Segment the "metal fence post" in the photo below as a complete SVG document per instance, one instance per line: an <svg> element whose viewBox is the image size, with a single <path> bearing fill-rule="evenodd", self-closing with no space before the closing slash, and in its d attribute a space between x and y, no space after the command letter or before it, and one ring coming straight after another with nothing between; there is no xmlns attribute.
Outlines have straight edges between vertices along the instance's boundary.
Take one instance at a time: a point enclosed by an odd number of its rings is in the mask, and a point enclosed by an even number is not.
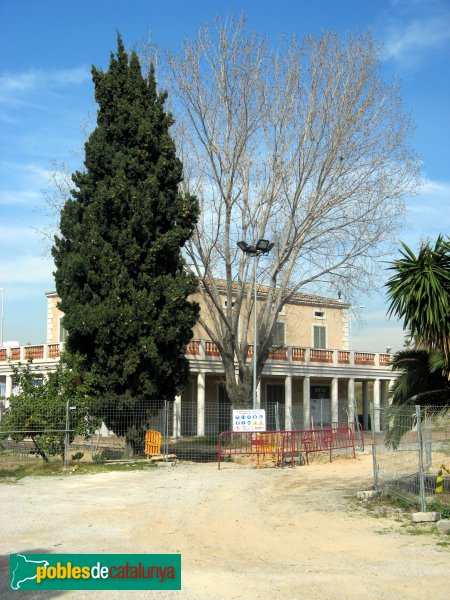
<svg viewBox="0 0 450 600"><path fill-rule="evenodd" d="M66 403L66 411L65 428L64 449L64 468L68 468L68 464L69 442L69 400L67 400Z"/></svg>
<svg viewBox="0 0 450 600"><path fill-rule="evenodd" d="M167 462L168 458L168 449L167 445L168 433L168 424L169 418L168 401L166 400L164 401L163 416L163 446L164 462Z"/></svg>
<svg viewBox="0 0 450 600"><path fill-rule="evenodd" d="M278 401L275 405L275 427L277 431L280 431L280 424L279 409L279 405Z"/></svg>
<svg viewBox="0 0 450 600"><path fill-rule="evenodd" d="M415 405L416 412L417 428L418 450L419 476L419 487L420 495L421 511L426 512L425 484L424 479L423 452L422 422L421 417L421 409L420 405Z"/></svg>
<svg viewBox="0 0 450 600"><path fill-rule="evenodd" d="M433 416L431 412L427 410L426 415L425 427L426 435L425 449L426 459L426 465L427 473L432 467L432 420Z"/></svg>
<svg viewBox="0 0 450 600"><path fill-rule="evenodd" d="M375 410L374 403L370 402L371 423L372 443L373 470L374 490L378 491L378 475L377 454L376 448L375 429Z"/></svg>

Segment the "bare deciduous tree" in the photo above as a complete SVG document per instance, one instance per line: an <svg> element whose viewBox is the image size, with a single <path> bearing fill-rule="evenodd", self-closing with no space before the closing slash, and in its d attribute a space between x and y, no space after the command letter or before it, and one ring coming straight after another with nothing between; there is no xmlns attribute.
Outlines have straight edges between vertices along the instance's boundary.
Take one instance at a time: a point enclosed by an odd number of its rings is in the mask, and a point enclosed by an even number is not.
<svg viewBox="0 0 450 600"><path fill-rule="evenodd" d="M177 122L177 147L184 166L184 189L198 196L203 212L188 249L189 260L201 281L201 292L211 320L201 322L208 336L217 344L225 368L227 393L234 405L244 406L250 403L252 383L252 362L249 358L249 324L252 316L254 268L265 287L258 302L258 345L257 372L258 380L271 347L277 315L295 292L367 289L378 260L387 250L387 243L399 227L404 210L403 198L418 185L418 162L408 143L412 122L403 111L397 85L386 85L380 76L379 48L370 35L351 35L343 40L333 33L283 41L278 49L269 48L268 41L249 29L244 19L217 20L213 27L205 26L194 41L185 43L179 51L167 54L168 75L163 83L172 99ZM272 252L262 263L237 249L238 239L253 244L265 237L276 243ZM238 382L235 373L235 360L240 368ZM238 337L239 317L244 339ZM224 286L227 303L223 303Z"/></svg>

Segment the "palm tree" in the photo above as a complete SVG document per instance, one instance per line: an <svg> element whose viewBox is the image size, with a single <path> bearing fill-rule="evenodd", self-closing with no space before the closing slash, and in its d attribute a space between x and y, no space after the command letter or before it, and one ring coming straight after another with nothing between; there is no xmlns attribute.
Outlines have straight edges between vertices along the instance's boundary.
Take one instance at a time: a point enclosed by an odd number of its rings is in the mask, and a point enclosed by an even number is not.
<svg viewBox="0 0 450 600"><path fill-rule="evenodd" d="M403 257L394 261L390 268L396 272L388 281L386 285L390 302L388 316L394 315L403 320L403 325L413 346L397 353L393 358L392 367L398 374L390 394L391 405L386 414L389 425L386 434L386 442L388 446L397 446L403 434L409 427L403 419L404 407L418 404L426 406L434 406L440 411L450 410L450 239L440 235L433 248L429 243L422 244L417 257L405 243L401 252Z"/></svg>
<svg viewBox="0 0 450 600"><path fill-rule="evenodd" d="M450 373L450 238L445 239L440 234L433 249L429 243L422 244L417 257L407 245L403 243L402 258L395 260L390 269L396 272L386 283L390 305L388 311L388 316L394 315L403 321L403 328L409 331L409 336L416 341L417 345L431 352L435 351L442 352L444 360L444 368Z"/></svg>

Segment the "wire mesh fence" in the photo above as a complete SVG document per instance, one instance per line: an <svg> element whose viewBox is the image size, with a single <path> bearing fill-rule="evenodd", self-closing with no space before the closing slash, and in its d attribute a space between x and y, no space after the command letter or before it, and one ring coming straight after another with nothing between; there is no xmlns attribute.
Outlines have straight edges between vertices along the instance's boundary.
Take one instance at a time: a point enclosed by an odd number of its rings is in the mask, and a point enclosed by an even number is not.
<svg viewBox="0 0 450 600"><path fill-rule="evenodd" d="M219 435L223 432L232 430L232 407L230 403L220 402L199 406L197 402L165 401L156 402L151 409L147 407L116 407L110 410L94 410L89 413L68 401L55 403L36 412L27 402L21 407L19 398L13 398L3 403L0 424L0 461L13 460L64 460L66 465L74 461L86 461L103 462L145 458L152 461L186 460L200 462L212 462L217 460ZM266 431L305 430L303 411L301 405L286 409L284 403L275 402L263 406L266 417ZM364 450L364 436L354 422L347 423L353 430L356 449ZM314 430L328 429L337 424L322 422L314 423ZM151 435L146 432L158 432L149 442Z"/></svg>
<svg viewBox="0 0 450 600"><path fill-rule="evenodd" d="M388 495L401 499L425 511L435 510L450 516L450 407L391 406L385 409L372 409L374 466L374 486ZM381 432L374 432L379 424Z"/></svg>

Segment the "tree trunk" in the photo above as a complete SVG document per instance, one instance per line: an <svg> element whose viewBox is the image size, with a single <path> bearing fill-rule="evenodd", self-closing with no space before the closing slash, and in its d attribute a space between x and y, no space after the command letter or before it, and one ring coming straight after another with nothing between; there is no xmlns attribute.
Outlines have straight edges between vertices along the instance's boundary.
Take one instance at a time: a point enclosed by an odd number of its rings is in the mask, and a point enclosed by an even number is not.
<svg viewBox="0 0 450 600"><path fill-rule="evenodd" d="M39 446L37 441L36 440L34 435L31 435L31 438L36 449L36 454L37 454L43 458L44 462L49 462L49 458L48 457L45 453Z"/></svg>

